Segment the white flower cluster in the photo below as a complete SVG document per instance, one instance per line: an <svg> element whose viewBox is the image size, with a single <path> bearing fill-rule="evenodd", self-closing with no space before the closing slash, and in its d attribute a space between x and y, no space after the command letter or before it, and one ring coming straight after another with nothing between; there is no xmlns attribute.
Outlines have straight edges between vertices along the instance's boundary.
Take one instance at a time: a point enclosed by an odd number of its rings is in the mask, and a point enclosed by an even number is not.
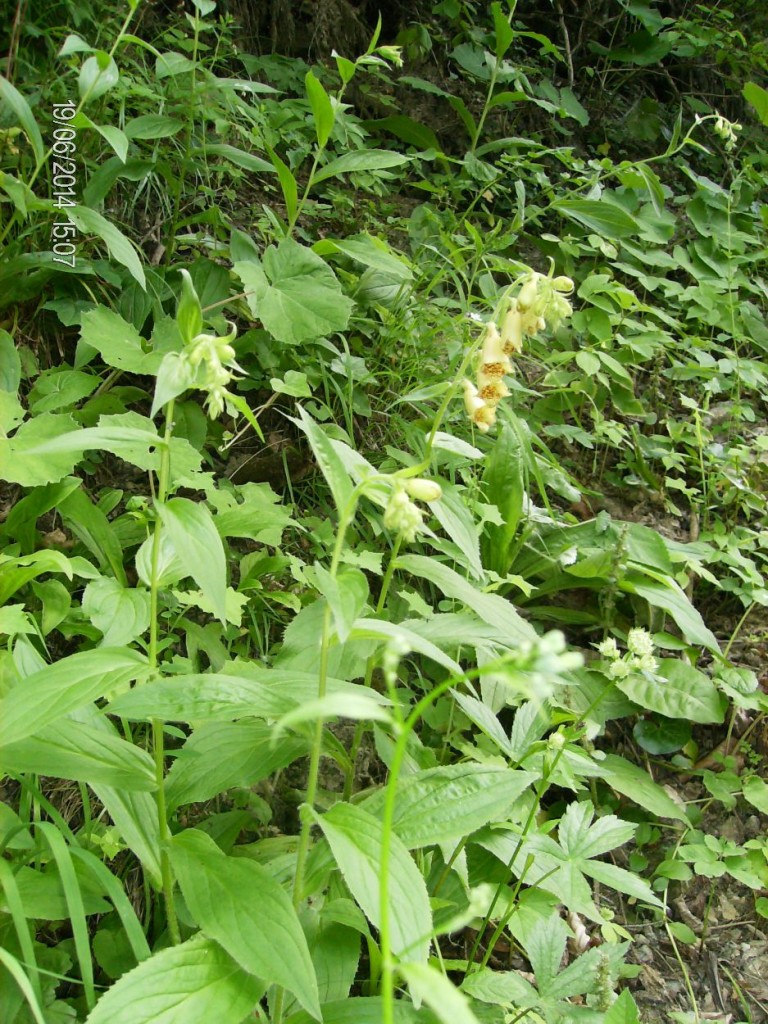
<svg viewBox="0 0 768 1024"><path fill-rule="evenodd" d="M234 376L234 370L242 370L235 362L235 351L231 344L236 334L235 328L230 324L231 332L224 337L201 333L196 336L182 355L197 373L195 382L197 387L207 392L206 406L212 419L216 419L222 413L227 395L227 388Z"/></svg>
<svg viewBox="0 0 768 1024"><path fill-rule="evenodd" d="M623 657L614 638L608 638L596 646L599 653L608 663L608 675L613 679L621 680L636 672L655 673L659 665L653 654L654 646L652 636L643 628L634 628L629 631L627 638L627 652Z"/></svg>
<svg viewBox="0 0 768 1024"><path fill-rule="evenodd" d="M511 300L500 329L494 321L485 325L475 383L467 378L463 382L465 408L468 416L481 432L487 432L495 424L497 405L510 393L502 378L512 372L511 357L522 351L523 336L533 336L549 325L555 327L572 312L572 305L565 296L573 291L574 285L571 279L563 276L555 278L532 271L524 280L516 298Z"/></svg>
<svg viewBox="0 0 768 1024"><path fill-rule="evenodd" d="M397 480L390 496L383 518L385 528L396 532L408 543L412 542L423 525L423 511L412 499L429 502L438 500L443 495L439 483L421 478L414 478L405 480Z"/></svg>
<svg viewBox="0 0 768 1024"><path fill-rule="evenodd" d="M732 122L718 113L715 118L714 125L714 131L716 135L724 141L725 148L727 152L731 152L735 147L737 140L737 133L742 130L742 125L736 122Z"/></svg>

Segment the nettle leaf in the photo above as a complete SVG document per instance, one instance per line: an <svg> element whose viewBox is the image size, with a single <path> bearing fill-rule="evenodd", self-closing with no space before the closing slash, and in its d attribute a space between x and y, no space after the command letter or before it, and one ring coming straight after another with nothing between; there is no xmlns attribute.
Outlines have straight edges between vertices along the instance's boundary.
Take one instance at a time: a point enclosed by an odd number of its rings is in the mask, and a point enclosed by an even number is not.
<svg viewBox="0 0 768 1024"><path fill-rule="evenodd" d="M383 830L381 821L357 806L339 803L317 819L328 841L336 861L353 896L368 918L378 929L381 925L380 904L381 854ZM403 843L396 835L392 835L390 853L389 911L392 949L403 961L427 962L429 948L429 938L432 932L432 915L425 881Z"/></svg>
<svg viewBox="0 0 768 1024"><path fill-rule="evenodd" d="M341 286L332 269L310 249L290 239L284 239L278 247L271 246L265 252L262 263L238 262L233 266L248 292L247 300L252 313L278 341L291 345L296 345L346 329L354 303L342 294Z"/></svg>
<svg viewBox="0 0 768 1024"><path fill-rule="evenodd" d="M30 675L16 684L0 702L0 744L16 742L36 733L48 724L91 702L143 674L147 665L146 659L139 653L122 648L99 648L98 650L78 652Z"/></svg>
<svg viewBox="0 0 768 1024"><path fill-rule="evenodd" d="M392 828L408 848L448 842L464 837L487 824L512 817L515 803L526 789L538 777L534 773L472 764L456 764L417 772L404 778L398 784ZM371 814L380 815L385 795L379 791L361 805Z"/></svg>
<svg viewBox="0 0 768 1024"><path fill-rule="evenodd" d="M87 1019L86 1024L209 1024L213 1021L235 1023L244 1019L252 1010L264 993L265 987L261 981L245 972L217 943L198 935L180 945L162 950L122 976L101 998Z"/></svg>
<svg viewBox="0 0 768 1024"><path fill-rule="evenodd" d="M171 860L188 907L206 934L221 944L245 971L288 989L317 1020L321 1018L316 977L305 937L289 896L269 872L255 861L226 856L209 836L197 830L188 830L173 838L171 846Z"/></svg>
<svg viewBox="0 0 768 1024"><path fill-rule="evenodd" d="M663 659L659 662L658 674L662 679L655 679L641 673L635 673L617 682L618 688L635 703L646 709L657 712L673 719L681 719L701 723L718 723L723 721L726 703L709 677L680 659Z"/></svg>
<svg viewBox="0 0 768 1024"><path fill-rule="evenodd" d="M164 529L168 532L173 548L184 566L187 574L193 578L213 607L215 616L225 623L227 619L226 596L226 559L223 545L212 516L206 505L183 498L173 498L156 506Z"/></svg>

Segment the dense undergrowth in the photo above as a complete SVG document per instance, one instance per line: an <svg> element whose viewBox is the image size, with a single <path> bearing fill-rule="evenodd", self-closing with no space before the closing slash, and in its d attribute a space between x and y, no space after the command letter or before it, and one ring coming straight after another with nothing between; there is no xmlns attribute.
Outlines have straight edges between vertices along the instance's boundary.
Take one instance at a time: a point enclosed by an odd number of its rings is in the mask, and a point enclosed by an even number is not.
<svg viewBox="0 0 768 1024"><path fill-rule="evenodd" d="M719 806L768 814L761 732L766 700L755 662L765 589L768 349L766 270L766 34L745 29L761 11L603 0L582 17L566 5L442 2L384 42L375 31L366 52L274 54L262 38L244 50L237 14L194 0L186 13L72 1L33 11L17 4L0 89L0 479L0 764L5 802L0 805L0 1022L365 1024L637 1021L632 936L650 924L672 951L688 997L675 1020L701 1019L691 957L707 942L675 908L690 886L730 882L751 890L754 921L768 916L768 840L761 834L738 843L708 828L704 816ZM762 1019L736 977L728 995L740 1020Z"/></svg>

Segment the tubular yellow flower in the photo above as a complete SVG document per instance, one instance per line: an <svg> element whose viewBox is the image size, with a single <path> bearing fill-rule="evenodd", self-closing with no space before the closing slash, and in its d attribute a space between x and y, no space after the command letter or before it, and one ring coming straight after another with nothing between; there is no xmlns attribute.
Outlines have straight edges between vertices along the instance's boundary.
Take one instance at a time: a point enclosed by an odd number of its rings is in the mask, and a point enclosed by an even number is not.
<svg viewBox="0 0 768 1024"><path fill-rule="evenodd" d="M522 323L522 316L520 311L516 305L513 305L506 315L502 327L501 340L503 352L508 358L511 355L522 351L523 332Z"/></svg>
<svg viewBox="0 0 768 1024"><path fill-rule="evenodd" d="M480 398L488 404L496 404L509 395L509 390L500 378L486 374L481 371L478 375L478 394Z"/></svg>
<svg viewBox="0 0 768 1024"><path fill-rule="evenodd" d="M521 288L517 298L517 304L519 309L524 312L534 306L538 296L540 275L532 271L530 276L526 279Z"/></svg>
<svg viewBox="0 0 768 1024"><path fill-rule="evenodd" d="M495 423L496 416L495 411L495 405L491 405L481 397L476 386L466 378L463 383L465 409L470 418L482 432L487 432Z"/></svg>

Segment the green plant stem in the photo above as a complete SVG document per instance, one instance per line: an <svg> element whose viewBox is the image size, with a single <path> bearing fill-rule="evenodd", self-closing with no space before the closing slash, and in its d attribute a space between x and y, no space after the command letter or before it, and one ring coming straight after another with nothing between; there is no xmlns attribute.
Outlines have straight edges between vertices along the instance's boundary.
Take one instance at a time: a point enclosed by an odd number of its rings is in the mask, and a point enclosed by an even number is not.
<svg viewBox="0 0 768 1024"><path fill-rule="evenodd" d="M173 878L168 850L168 846L171 836L168 822L164 786L165 761L164 752L164 723L158 719L152 719L152 741L156 788L155 796L160 840L160 855L161 877L169 934L174 945L180 943L180 932L173 897ZM160 543L162 526L158 515L155 522L151 556L150 603L150 630L148 656L150 673L156 672L158 660L158 612ZM157 504L161 506L167 495L170 473L170 443L172 435L175 401L171 400L166 407L165 427L158 478Z"/></svg>
<svg viewBox="0 0 768 1024"><path fill-rule="evenodd" d="M354 781L354 770L360 746L365 729L365 724L362 720L356 724L354 736L350 751L350 766L346 773L342 800L347 801L351 798ZM401 535L396 535L389 561L382 582L375 612L377 616L382 613L393 577L402 540ZM366 688L371 686L375 660L372 655L367 661L364 682Z"/></svg>

